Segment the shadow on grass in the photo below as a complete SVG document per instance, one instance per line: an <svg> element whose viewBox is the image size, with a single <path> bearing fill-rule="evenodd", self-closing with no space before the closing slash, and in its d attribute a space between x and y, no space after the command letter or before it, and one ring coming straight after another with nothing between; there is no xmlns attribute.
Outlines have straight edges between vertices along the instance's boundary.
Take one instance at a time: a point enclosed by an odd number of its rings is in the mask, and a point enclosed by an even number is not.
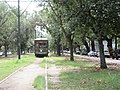
<svg viewBox="0 0 120 90"><path fill-rule="evenodd" d="M119 85L120 79L119 80L120 74L120 72L117 71L120 71L118 68L118 70L114 67L118 67L118 66L111 64L108 65L108 69L100 69L99 64L99 62L87 60L87 59L76 58L75 61L69 61L68 57L64 58L64 59L60 57L53 57L54 62L52 62L53 65L54 63L57 67L62 68L62 72L60 76L59 77L61 82L57 85L60 85L60 89L63 90L120 90L120 83ZM51 59L49 56L48 63L52 63L49 60Z"/></svg>
<svg viewBox="0 0 120 90"><path fill-rule="evenodd" d="M61 90L120 90L120 83L119 85L120 80L118 79L120 76L120 72L109 69L101 69L98 67L94 66L90 66L86 64L85 65L82 61L83 65L82 63L83 66L81 66L78 68L72 68L61 73L60 78L60 79L62 83L60 84Z"/></svg>

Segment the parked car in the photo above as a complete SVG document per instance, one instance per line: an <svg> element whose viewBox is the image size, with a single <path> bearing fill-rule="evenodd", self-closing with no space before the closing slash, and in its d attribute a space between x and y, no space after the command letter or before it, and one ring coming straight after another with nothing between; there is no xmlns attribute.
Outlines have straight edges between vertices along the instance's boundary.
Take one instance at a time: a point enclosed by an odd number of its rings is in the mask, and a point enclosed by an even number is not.
<svg viewBox="0 0 120 90"><path fill-rule="evenodd" d="M4 55L3 54L3 52L0 52L0 56Z"/></svg>
<svg viewBox="0 0 120 90"><path fill-rule="evenodd" d="M12 55L12 52L11 51L7 51L7 55ZM3 52L3 55L5 55L5 52Z"/></svg>
<svg viewBox="0 0 120 90"><path fill-rule="evenodd" d="M62 50L63 53L67 53L67 50Z"/></svg>
<svg viewBox="0 0 120 90"><path fill-rule="evenodd" d="M110 54L108 50L105 50L104 52L104 56L110 58Z"/></svg>
<svg viewBox="0 0 120 90"><path fill-rule="evenodd" d="M70 51L67 51L68 54L70 54Z"/></svg>
<svg viewBox="0 0 120 90"><path fill-rule="evenodd" d="M80 51L76 51L76 54L80 54Z"/></svg>
<svg viewBox="0 0 120 90"><path fill-rule="evenodd" d="M9 51L8 50L7 55L11 55L12 53L13 52Z"/></svg>
<svg viewBox="0 0 120 90"><path fill-rule="evenodd" d="M117 50L113 52L112 59L116 58L118 60L120 57L120 49L117 49Z"/></svg>
<svg viewBox="0 0 120 90"><path fill-rule="evenodd" d="M108 50L104 50L104 56L108 58L110 58L110 54ZM98 52L98 56L100 56L100 52L98 50L97 54Z"/></svg>
<svg viewBox="0 0 120 90"><path fill-rule="evenodd" d="M88 54L88 56L92 56L97 57L98 56L97 52L93 51L90 51Z"/></svg>
<svg viewBox="0 0 120 90"><path fill-rule="evenodd" d="M82 50L81 55L88 55L88 52L86 50Z"/></svg>

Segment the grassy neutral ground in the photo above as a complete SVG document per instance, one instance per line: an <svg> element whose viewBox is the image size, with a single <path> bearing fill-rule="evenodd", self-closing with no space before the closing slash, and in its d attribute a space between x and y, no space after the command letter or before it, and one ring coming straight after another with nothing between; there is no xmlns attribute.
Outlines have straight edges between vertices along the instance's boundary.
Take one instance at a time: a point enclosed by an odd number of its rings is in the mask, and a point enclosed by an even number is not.
<svg viewBox="0 0 120 90"><path fill-rule="evenodd" d="M35 60L35 58L32 54L32 56L30 55L26 55L24 56L19 60L14 57L6 58L4 58L0 59L0 80L4 79L6 77L15 71L19 68L23 67L31 63Z"/></svg>
<svg viewBox="0 0 120 90"><path fill-rule="evenodd" d="M120 90L120 80L117 79L120 77L120 73L114 71L106 70L102 70L100 71L93 68L88 68L86 69L78 70L74 71L70 71L64 72L60 75L60 80L63 82L59 85L61 86L61 90Z"/></svg>
<svg viewBox="0 0 120 90"><path fill-rule="evenodd" d="M59 76L60 82L56 85L59 85L60 89L63 90L120 90L120 81L119 76L120 78L120 72L119 72L120 70L113 68L108 65L110 67L107 69L100 69L99 66L99 62L89 61L91 60L84 59L77 57L76 56L75 61L69 61L69 58L67 57L49 57L44 59L48 61L46 62L51 65L48 66L52 65L50 64L55 64L57 67L62 68L62 72ZM49 83L50 85L53 85L51 84L50 83L53 83L49 81ZM45 62L44 60L42 64L45 64ZM110 65L116 67L118 66L112 65ZM51 87L53 86L51 86L49 86Z"/></svg>
<svg viewBox="0 0 120 90"><path fill-rule="evenodd" d="M64 57L60 56L62 57L56 57L53 56L49 57L44 57L43 61L40 63L40 67L45 68L45 64L47 63L47 66L48 68L52 66L51 65L55 63L57 61L62 60L66 60L67 58L68 57Z"/></svg>

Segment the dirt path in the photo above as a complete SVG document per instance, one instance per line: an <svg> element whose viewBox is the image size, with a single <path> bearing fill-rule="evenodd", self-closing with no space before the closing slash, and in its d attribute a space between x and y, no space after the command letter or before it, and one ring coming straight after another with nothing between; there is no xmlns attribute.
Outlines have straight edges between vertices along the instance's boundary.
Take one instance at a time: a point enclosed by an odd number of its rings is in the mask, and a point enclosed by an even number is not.
<svg viewBox="0 0 120 90"><path fill-rule="evenodd" d="M43 61L39 58L38 58L34 61L35 62L31 64L24 68L20 70L16 73L14 74L10 77L0 84L0 90L36 90L32 85L34 81L35 78L39 75L43 75L44 73L44 69L40 68L39 63L41 62L39 61Z"/></svg>

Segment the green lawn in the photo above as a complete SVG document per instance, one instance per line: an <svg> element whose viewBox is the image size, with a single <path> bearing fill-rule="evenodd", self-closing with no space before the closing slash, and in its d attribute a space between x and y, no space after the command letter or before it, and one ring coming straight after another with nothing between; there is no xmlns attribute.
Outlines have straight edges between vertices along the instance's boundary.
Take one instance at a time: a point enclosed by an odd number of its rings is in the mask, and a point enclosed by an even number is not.
<svg viewBox="0 0 120 90"><path fill-rule="evenodd" d="M69 62L68 57L54 57L50 58L50 56L48 62L49 64L49 60L52 59L56 62L52 63L55 64L58 66L62 67L64 69L60 76L59 76L61 83L60 83L56 85L60 85L61 90L120 90L120 81L119 76L120 78L120 72L116 71L117 70L103 69L104 70L97 68L95 68L95 64L93 62L89 62L84 59L79 58L75 58L75 61L70 61Z"/></svg>
<svg viewBox="0 0 120 90"><path fill-rule="evenodd" d="M61 86L61 90L120 90L120 83L119 76L120 78L120 73L118 72L107 70L96 71L87 69L86 70L82 70L78 72L63 72L60 76L60 80L63 82L59 85Z"/></svg>
<svg viewBox="0 0 120 90"><path fill-rule="evenodd" d="M0 80L4 79L6 77L19 68L31 63L32 62L36 59L35 58L34 56L27 56L22 58L18 61L19 60L14 58L12 59L7 58L5 59L1 59L0 62Z"/></svg>
<svg viewBox="0 0 120 90"><path fill-rule="evenodd" d="M37 90L44 90L45 86L45 78L43 76L40 76L36 77L36 78L33 85Z"/></svg>

